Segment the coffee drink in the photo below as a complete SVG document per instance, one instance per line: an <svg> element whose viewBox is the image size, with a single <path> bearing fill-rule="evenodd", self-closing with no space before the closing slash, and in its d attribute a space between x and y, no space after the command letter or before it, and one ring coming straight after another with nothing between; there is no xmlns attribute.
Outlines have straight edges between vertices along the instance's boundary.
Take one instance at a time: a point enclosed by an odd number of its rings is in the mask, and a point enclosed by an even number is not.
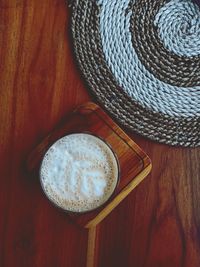
<svg viewBox="0 0 200 267"><path fill-rule="evenodd" d="M41 183L44 191L48 198L55 204L65 210L75 212L86 212L97 208L107 201L115 190L118 181L119 171L118 162L110 147L102 140L94 135L83 133L77 133L68 135L60 139L53 144L46 153L41 164L40 175Z"/></svg>

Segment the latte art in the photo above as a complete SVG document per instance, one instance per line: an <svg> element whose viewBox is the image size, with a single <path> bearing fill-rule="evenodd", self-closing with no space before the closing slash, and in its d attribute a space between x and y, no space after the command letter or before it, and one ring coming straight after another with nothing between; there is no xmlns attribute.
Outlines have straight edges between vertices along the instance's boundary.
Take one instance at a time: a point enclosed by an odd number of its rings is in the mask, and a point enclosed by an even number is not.
<svg viewBox="0 0 200 267"><path fill-rule="evenodd" d="M66 210L76 212L85 212L97 208L107 201L112 194L117 184L118 178L118 164L114 154L108 145L99 138L89 134L80 133L78 134L70 134L60 139L49 148L42 161L40 175L42 186L48 198L60 207Z"/></svg>

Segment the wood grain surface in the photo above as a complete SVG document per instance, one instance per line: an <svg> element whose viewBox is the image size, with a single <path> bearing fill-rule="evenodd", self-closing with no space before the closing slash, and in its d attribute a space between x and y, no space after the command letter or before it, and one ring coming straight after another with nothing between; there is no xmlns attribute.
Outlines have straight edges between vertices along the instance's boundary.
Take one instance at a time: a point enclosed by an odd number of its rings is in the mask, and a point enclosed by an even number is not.
<svg viewBox="0 0 200 267"><path fill-rule="evenodd" d="M28 175L24 164L29 153L75 106L91 99L81 78L73 57L69 27L69 10L63 0L0 0L0 168L1 172L0 203L1 214L0 219L0 267L84 267L86 263L87 245L87 233L72 224L67 215L52 207L42 193L37 177ZM98 267L200 267L200 148L194 149L174 148L152 142L136 135L131 134L135 141L145 150L152 160L153 168L151 175L143 182L104 220L98 235Z"/></svg>

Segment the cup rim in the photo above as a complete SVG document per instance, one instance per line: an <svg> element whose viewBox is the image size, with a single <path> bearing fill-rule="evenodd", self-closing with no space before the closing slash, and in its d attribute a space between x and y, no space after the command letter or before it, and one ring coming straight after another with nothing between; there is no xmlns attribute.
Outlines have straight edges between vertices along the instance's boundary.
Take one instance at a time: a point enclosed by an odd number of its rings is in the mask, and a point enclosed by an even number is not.
<svg viewBox="0 0 200 267"><path fill-rule="evenodd" d="M47 199L51 202L52 205L66 213L77 215L86 214L95 211L99 210L108 203L109 203L115 193L120 181L120 173L121 175L120 165L118 157L116 153L110 144L102 137L96 134L92 133L88 131L78 131L74 132L64 135L52 143L48 148L44 154L41 161L39 169L39 174L40 184L42 188L42 190ZM116 184L111 194L108 199L99 206L98 207L83 211L74 211L66 209L60 206L50 198L45 189L42 181L41 174L42 164L45 157L45 156L51 147L59 140L65 137L66 136L74 135L75 134L87 134L95 137L99 139L104 142L105 145L109 148L115 159L117 166L117 179Z"/></svg>

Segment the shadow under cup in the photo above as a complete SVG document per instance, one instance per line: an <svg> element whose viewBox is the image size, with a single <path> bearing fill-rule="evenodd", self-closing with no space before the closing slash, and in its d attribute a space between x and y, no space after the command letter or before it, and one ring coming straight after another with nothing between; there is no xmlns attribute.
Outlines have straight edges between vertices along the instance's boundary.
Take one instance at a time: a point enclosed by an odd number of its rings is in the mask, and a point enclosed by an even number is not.
<svg viewBox="0 0 200 267"><path fill-rule="evenodd" d="M41 163L40 170L40 182L45 195L54 206L61 209L66 212L77 214L81 214L96 210L105 205L112 197L119 183L120 175L120 167L118 158L112 147L102 138L91 133L87 133L77 133L69 134L57 140L46 152ZM77 162L72 158L77 155L80 163L80 172L84 174L84 167L82 168L83 163L80 159L87 158L90 168L94 168L94 176L86 176L76 173L73 179L77 181L76 186L74 186L74 182L71 182L72 176L69 172L75 170ZM96 194L94 193L99 190L103 193L98 202L98 197L91 198L91 194ZM102 157L102 161L96 165L91 163L95 161L95 156L97 164L98 157ZM88 193L88 196L81 191L84 187ZM80 201L81 197L85 196L85 201ZM105 187L101 191L102 182ZM80 187L84 179L84 186ZM56 186L60 188L56 193ZM69 204L73 201L73 205ZM72 206L77 207L72 209ZM63 163L63 170L61 166ZM97 169L95 173L95 168Z"/></svg>

